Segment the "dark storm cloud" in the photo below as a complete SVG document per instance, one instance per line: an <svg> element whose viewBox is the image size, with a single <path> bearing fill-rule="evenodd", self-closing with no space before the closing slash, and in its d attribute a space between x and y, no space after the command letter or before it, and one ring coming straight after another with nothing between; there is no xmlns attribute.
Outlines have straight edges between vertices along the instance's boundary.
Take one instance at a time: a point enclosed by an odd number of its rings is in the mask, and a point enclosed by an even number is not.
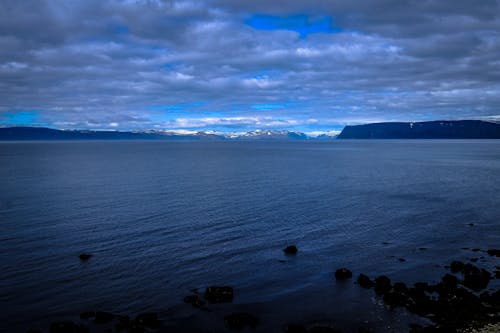
<svg viewBox="0 0 500 333"><path fill-rule="evenodd" d="M334 129L348 123L391 120L418 120L450 118L475 118L498 119L500 100L500 11L498 1L411 1L391 0L369 1L353 0L325 1L319 0L297 1L226 1L222 0L194 1L7 1L0 2L0 125L27 124L43 124L59 127L126 128L211 128L227 130L269 127L307 130Z"/></svg>

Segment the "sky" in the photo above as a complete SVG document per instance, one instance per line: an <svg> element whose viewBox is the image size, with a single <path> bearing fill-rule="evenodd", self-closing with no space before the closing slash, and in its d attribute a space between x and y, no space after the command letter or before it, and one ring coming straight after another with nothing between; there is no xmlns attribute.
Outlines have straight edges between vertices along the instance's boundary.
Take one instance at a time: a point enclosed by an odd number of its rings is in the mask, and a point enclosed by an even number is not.
<svg viewBox="0 0 500 333"><path fill-rule="evenodd" d="M319 0L208 0L204 1L116 0L1 0L0 5L0 126L42 126L65 129L167 130L178 129L190 130L241 131L260 129L282 129L314 133L340 130L346 125L388 121L418 121L452 119L477 119L500 121L500 0L337 0L333 1Z"/></svg>

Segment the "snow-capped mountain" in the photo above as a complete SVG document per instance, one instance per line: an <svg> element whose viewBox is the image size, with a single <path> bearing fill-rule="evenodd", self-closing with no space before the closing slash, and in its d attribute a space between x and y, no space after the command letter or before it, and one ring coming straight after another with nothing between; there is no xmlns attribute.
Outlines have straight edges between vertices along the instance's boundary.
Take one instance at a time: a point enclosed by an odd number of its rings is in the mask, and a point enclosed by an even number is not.
<svg viewBox="0 0 500 333"><path fill-rule="evenodd" d="M309 136L304 133L284 130L257 130L245 132L228 132L206 131L178 130L155 130L133 131L95 130L64 130L36 127L7 127L5 128L0 128L0 140L190 140L194 141L207 140L238 140L275 141L298 140L333 139L336 137L330 136Z"/></svg>

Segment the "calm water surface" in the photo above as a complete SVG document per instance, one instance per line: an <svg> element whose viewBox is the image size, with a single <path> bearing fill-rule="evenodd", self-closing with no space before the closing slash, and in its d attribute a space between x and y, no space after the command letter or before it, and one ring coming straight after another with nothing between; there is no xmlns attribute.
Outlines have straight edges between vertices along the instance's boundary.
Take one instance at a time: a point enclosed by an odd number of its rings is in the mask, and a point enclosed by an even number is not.
<svg viewBox="0 0 500 333"><path fill-rule="evenodd" d="M348 331L362 324L383 331L399 331L414 319L403 312L386 311L371 291L362 290L351 283L339 284L332 277L336 267L350 267L356 276L362 272L374 277L381 273L407 282L436 281L445 271L444 266L454 259L464 260L482 255L461 248L492 248L500 244L500 141L440 141L339 141L329 142L29 142L0 143L0 331L13 332L33 327L45 329L51 320L76 318L81 311L96 309L134 315L145 310L158 312L166 324L197 323L223 327L222 316L235 309L249 309L261 318L261 331L280 331L284 323L314 321L332 323ZM235 289L235 305L214 307L214 313L201 313L181 301L192 289L214 284L232 285ZM300 250L296 257L285 257L280 249L294 242ZM88 262L81 263L77 256L83 251L95 254ZM488 268L495 263L485 254L477 264Z"/></svg>

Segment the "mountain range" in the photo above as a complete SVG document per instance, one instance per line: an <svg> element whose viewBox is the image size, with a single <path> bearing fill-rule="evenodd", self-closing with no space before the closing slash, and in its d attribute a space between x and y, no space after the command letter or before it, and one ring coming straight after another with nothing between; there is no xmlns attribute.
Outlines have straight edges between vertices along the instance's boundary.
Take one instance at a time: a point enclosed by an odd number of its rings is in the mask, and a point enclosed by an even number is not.
<svg viewBox="0 0 500 333"><path fill-rule="evenodd" d="M477 120L458 120L456 121L402 122L388 122L346 126L338 136L333 134L324 134L312 136L299 132L283 130L257 130L245 132L229 132L170 130L120 131L98 130L64 130L39 127L6 127L0 128L0 140L94 140L161 140L194 141L228 140L269 141L314 140L353 139L493 139L500 139L500 124L496 123Z"/></svg>
<svg viewBox="0 0 500 333"><path fill-rule="evenodd" d="M233 132L229 133L209 131L177 131L173 130L167 131L150 130L142 131L118 131L96 130L63 130L39 127L6 127L0 129L0 140L88 140L161 140L194 141L227 140L246 140L269 141L298 140L308 140L312 139L325 140L334 139L337 137L323 134L317 137L308 136L304 133L284 130L259 130L244 132Z"/></svg>

